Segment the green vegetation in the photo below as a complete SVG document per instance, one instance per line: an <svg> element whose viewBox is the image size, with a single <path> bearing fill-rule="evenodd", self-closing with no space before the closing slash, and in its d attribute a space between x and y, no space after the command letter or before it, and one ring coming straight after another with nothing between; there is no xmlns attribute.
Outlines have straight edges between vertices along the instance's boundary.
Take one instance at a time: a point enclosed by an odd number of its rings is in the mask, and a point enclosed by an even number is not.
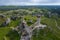
<svg viewBox="0 0 60 40"><path fill-rule="evenodd" d="M38 33L37 30L34 30L34 33L32 37L32 40L60 40L60 17L57 15L53 13L51 13L51 11L48 11L50 10L45 8L44 10L44 8L38 9L40 8L31 8L23 9L25 8L21 9L23 8L16 10L12 10L0 11L0 14L2 14L6 16L7 18L11 18L11 16L14 16L12 17L17 16L17 20L11 20L11 23L10 21L9 25L1 27L0 28L0 40L19 40L21 35L19 35L17 31L11 29L11 27L15 28L16 27L20 24L21 20L20 16L21 17L22 16L26 16L24 18L26 21L28 25L29 26L35 23L37 19L36 15L42 15L41 18L41 24L43 24L47 25L47 27L43 29L40 29ZM0 18L0 25L6 21L6 18ZM48 16L50 15L51 17ZM50 12L50 14L48 13ZM37 36L37 34L38 34L38 35Z"/></svg>
<svg viewBox="0 0 60 40"><path fill-rule="evenodd" d="M6 36L7 39L10 40L19 40L20 38L20 34L19 36L18 32L13 30L14 31L9 31L9 32Z"/></svg>
<svg viewBox="0 0 60 40"><path fill-rule="evenodd" d="M6 35L11 29L8 27L1 27L0 30L0 40L3 40Z"/></svg>
<svg viewBox="0 0 60 40"><path fill-rule="evenodd" d="M56 24L54 19L48 18L47 17L41 17L41 22L42 24L46 24L48 26L44 29L40 29L39 32L38 32L35 30L35 35L33 35L32 40L60 40L60 29L59 29L56 27ZM36 34L39 34L36 36ZM38 36L38 37L37 37Z"/></svg>
<svg viewBox="0 0 60 40"><path fill-rule="evenodd" d="M35 15L34 17L30 15L26 15L24 19L25 19L28 25L29 26L36 22L37 18Z"/></svg>
<svg viewBox="0 0 60 40"><path fill-rule="evenodd" d="M4 18L0 17L0 25L7 20L5 19L7 18Z"/></svg>
<svg viewBox="0 0 60 40"><path fill-rule="evenodd" d="M17 21L10 20L12 21L9 23L10 24L4 27L1 27L0 30L0 40L5 40L6 39L7 40L11 40L12 39L13 40L19 40L19 36L17 32L11 29L11 27L17 27L15 26L19 25L20 21L20 19L15 20ZM7 36L6 37L6 35L7 35ZM10 38L11 38L11 39L10 39Z"/></svg>

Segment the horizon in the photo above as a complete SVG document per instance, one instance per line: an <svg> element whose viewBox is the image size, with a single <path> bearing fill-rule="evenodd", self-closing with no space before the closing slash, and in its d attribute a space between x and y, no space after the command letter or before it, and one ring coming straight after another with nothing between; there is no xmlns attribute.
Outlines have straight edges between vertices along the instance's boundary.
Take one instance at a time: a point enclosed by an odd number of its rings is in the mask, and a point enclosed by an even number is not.
<svg viewBox="0 0 60 40"><path fill-rule="evenodd" d="M41 5L60 5L60 0L0 0L0 6L4 5L7 6L12 5L19 6L17 5L22 6L28 6Z"/></svg>

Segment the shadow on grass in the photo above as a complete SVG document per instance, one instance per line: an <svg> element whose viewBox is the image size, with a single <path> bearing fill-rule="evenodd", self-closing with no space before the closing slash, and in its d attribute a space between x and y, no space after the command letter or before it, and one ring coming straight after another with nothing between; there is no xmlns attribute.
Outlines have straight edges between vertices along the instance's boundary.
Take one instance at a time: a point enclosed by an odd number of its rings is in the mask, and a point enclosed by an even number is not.
<svg viewBox="0 0 60 40"><path fill-rule="evenodd" d="M10 32L6 35L7 39L12 40L19 40L20 38L20 36L17 31L14 30L10 30L12 31L8 31Z"/></svg>

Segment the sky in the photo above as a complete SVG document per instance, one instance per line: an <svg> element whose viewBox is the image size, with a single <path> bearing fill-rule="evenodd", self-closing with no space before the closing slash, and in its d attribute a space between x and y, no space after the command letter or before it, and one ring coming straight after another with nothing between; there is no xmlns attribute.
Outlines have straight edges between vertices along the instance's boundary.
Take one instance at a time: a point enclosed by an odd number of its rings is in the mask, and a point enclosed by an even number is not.
<svg viewBox="0 0 60 40"><path fill-rule="evenodd" d="M0 5L23 5L21 6L28 5L60 5L60 0L0 0Z"/></svg>

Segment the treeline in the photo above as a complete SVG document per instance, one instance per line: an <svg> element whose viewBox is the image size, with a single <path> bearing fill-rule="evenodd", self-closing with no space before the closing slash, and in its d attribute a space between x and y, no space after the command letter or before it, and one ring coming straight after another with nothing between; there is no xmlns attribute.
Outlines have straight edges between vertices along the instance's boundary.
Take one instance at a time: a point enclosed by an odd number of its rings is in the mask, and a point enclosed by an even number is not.
<svg viewBox="0 0 60 40"><path fill-rule="evenodd" d="M23 9L34 8L41 8L39 9L44 8L53 9L57 8L60 9L60 6L44 6L46 5L42 6L38 6L40 5L34 6L13 6L9 5L11 6L0 6L0 10L6 11L7 10L12 10L19 9Z"/></svg>

